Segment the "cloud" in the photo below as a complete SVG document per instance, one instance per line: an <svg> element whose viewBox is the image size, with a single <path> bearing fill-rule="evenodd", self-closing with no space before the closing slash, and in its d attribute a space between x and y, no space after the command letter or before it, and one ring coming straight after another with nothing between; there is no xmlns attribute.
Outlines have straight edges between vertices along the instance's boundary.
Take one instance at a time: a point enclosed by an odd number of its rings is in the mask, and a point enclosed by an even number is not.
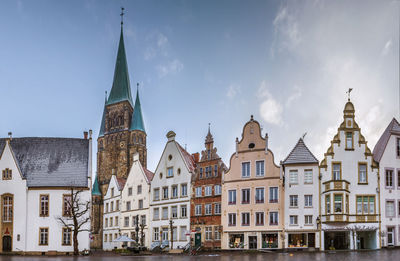
<svg viewBox="0 0 400 261"><path fill-rule="evenodd" d="M163 33L159 32L154 32L150 34L149 34L146 39L147 43L147 47L144 52L144 59L148 61L157 58L158 56L167 57L169 56L169 51L170 47L168 38Z"/></svg>
<svg viewBox="0 0 400 261"><path fill-rule="evenodd" d="M293 91L288 98L285 105L287 106L285 107L290 107L295 100L299 99L302 95L302 91L300 87L296 85L295 85L293 89Z"/></svg>
<svg viewBox="0 0 400 261"><path fill-rule="evenodd" d="M263 99L259 107L259 111L262 118L265 122L276 125L281 125L282 123L282 114L283 110L282 106L271 94L268 89L265 81L262 81L259 88L258 92L259 96Z"/></svg>
<svg viewBox="0 0 400 261"><path fill-rule="evenodd" d="M183 63L179 60L178 59L174 59L166 64L157 66L158 73L160 78L162 78L168 75L172 74L176 74L183 70L184 67Z"/></svg>
<svg viewBox="0 0 400 261"><path fill-rule="evenodd" d="M235 98L237 94L241 92L241 90L240 86L239 86L235 84L230 84L227 91L226 96L230 99L231 99Z"/></svg>
<svg viewBox="0 0 400 261"><path fill-rule="evenodd" d="M388 40L382 50L382 56L386 56L392 48L392 44L393 45L391 40L389 40L389 42Z"/></svg>

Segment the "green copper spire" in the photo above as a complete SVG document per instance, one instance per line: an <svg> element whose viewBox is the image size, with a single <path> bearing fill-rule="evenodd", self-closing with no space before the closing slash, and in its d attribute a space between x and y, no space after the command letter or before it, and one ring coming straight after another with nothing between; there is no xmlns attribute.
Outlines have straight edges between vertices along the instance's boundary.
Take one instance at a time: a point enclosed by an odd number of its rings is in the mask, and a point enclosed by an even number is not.
<svg viewBox="0 0 400 261"><path fill-rule="evenodd" d="M123 101L128 101L132 105L133 105L131 93L129 76L124 44L122 22L121 25L121 30L120 39L117 57L115 68L114 75L113 83L109 98L108 97L107 105L114 104Z"/></svg>
<svg viewBox="0 0 400 261"><path fill-rule="evenodd" d="M97 195L101 196L101 194L98 182L97 174L96 174L94 183L92 189L92 195Z"/></svg>
<svg viewBox="0 0 400 261"><path fill-rule="evenodd" d="M139 130L145 132L145 129L143 119L140 102L138 89L138 85L137 87L137 92L136 99L135 103L134 110L131 123L130 130Z"/></svg>
<svg viewBox="0 0 400 261"><path fill-rule="evenodd" d="M107 96L107 91L105 97L105 102L103 111L103 115L102 117L100 129L99 133L99 137L104 136L105 128L105 120L106 112Z"/></svg>

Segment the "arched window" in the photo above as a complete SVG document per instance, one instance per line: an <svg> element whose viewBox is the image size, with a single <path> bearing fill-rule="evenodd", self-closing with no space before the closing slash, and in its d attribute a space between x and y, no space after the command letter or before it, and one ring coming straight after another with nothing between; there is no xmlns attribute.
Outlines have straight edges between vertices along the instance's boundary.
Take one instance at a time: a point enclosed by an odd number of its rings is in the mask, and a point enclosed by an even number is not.
<svg viewBox="0 0 400 261"><path fill-rule="evenodd" d="M133 143L136 143L136 134L133 134Z"/></svg>

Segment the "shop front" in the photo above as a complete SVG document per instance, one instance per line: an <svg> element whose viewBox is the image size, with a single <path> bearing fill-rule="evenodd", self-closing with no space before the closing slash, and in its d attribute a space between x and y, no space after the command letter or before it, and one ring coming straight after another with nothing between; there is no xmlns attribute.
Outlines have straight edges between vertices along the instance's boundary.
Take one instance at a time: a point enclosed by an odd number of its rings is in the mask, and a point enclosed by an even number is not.
<svg viewBox="0 0 400 261"><path fill-rule="evenodd" d="M357 249L377 249L377 235L376 237L377 232L375 231L356 231L356 243Z"/></svg>
<svg viewBox="0 0 400 261"><path fill-rule="evenodd" d="M229 234L229 248L232 249L244 249L244 234L242 233L238 233L236 234Z"/></svg>
<svg viewBox="0 0 400 261"><path fill-rule="evenodd" d="M262 233L262 248L270 248L268 249L278 248L278 233Z"/></svg>
<svg viewBox="0 0 400 261"><path fill-rule="evenodd" d="M350 249L350 232L348 231L325 231L324 236L324 240L325 250L346 250Z"/></svg>
<svg viewBox="0 0 400 261"><path fill-rule="evenodd" d="M316 243L316 237L315 232L302 232L304 233L299 232L295 232L293 233L288 233L287 236L287 248L300 249L311 248L315 248L316 246L315 241Z"/></svg>

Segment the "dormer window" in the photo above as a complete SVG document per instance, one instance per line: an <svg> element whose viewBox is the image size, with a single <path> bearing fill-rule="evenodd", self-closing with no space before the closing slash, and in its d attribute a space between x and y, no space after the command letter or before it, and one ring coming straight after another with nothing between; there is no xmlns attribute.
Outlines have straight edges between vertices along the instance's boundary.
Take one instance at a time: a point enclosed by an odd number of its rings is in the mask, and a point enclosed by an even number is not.
<svg viewBox="0 0 400 261"><path fill-rule="evenodd" d="M397 157L400 157L400 138L396 138L396 153Z"/></svg>
<svg viewBox="0 0 400 261"><path fill-rule="evenodd" d="M346 132L346 149L353 149L353 133L351 132Z"/></svg>
<svg viewBox="0 0 400 261"><path fill-rule="evenodd" d="M2 171L2 174L3 180L11 180L12 178L12 170L7 168L6 169Z"/></svg>

